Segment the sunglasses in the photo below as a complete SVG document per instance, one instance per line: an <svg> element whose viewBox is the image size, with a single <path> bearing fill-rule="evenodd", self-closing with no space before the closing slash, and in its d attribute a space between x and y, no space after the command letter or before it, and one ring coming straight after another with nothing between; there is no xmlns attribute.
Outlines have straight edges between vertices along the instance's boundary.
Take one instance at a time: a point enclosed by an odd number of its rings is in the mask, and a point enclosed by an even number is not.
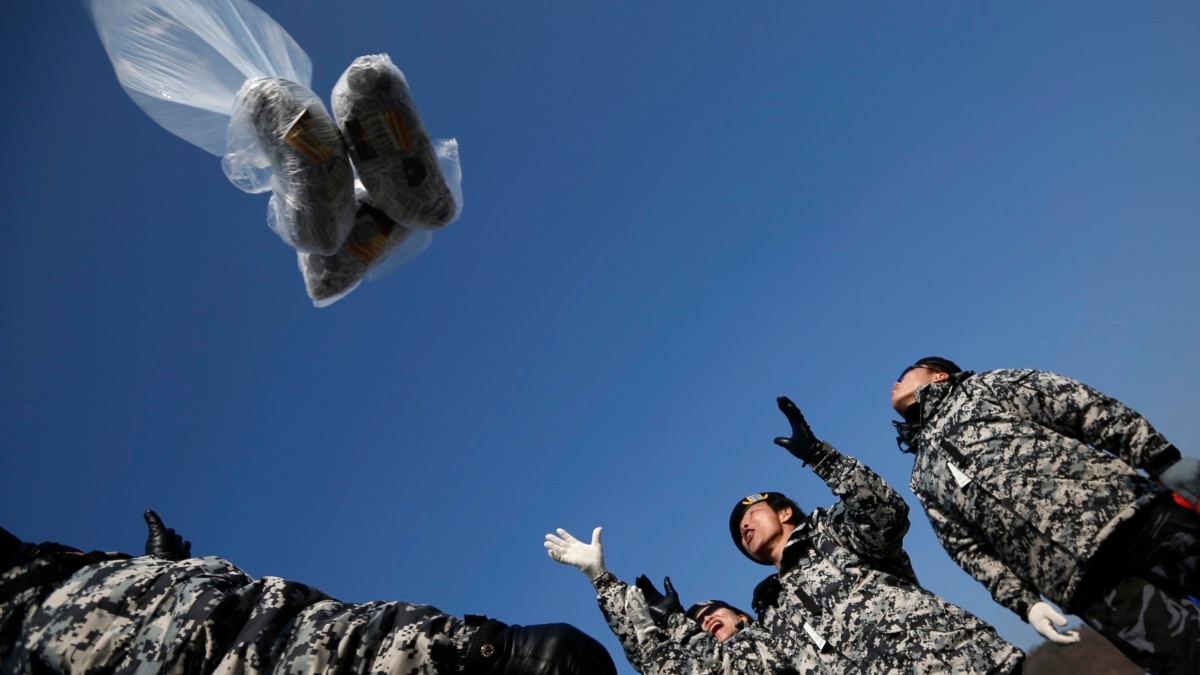
<svg viewBox="0 0 1200 675"><path fill-rule="evenodd" d="M902 381L905 376L910 372L917 369L922 369L929 370L933 372L940 372L935 370L929 366L922 364L918 364L907 367L903 370L898 378L897 377L897 382Z"/></svg>

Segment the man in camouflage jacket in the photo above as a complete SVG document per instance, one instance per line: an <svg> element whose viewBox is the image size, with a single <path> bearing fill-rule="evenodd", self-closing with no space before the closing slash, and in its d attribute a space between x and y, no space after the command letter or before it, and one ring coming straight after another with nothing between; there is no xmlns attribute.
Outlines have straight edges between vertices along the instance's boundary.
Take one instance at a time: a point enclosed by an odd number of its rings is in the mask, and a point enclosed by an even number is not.
<svg viewBox="0 0 1200 675"><path fill-rule="evenodd" d="M736 504L729 521L730 533L739 550L757 563L777 566L779 572L760 583L754 603L762 624L776 634L809 640L832 673L950 673L1005 674L1019 672L1024 656L1020 650L1002 639L990 625L920 586L902 543L909 526L907 504L882 478L855 459L814 438L801 413L787 397L778 398L779 406L791 423L793 436L774 441L808 464L841 501L806 515L789 499L776 491L751 495Z"/></svg>
<svg viewBox="0 0 1200 675"><path fill-rule="evenodd" d="M892 390L892 405L907 421L897 424L901 445L916 455L910 484L947 552L965 571L985 585L998 603L1013 610L1054 643L1078 640L1074 633L1060 634L1051 623L1066 626L1066 619L1043 600L1043 596L1083 619L1150 672L1200 672L1200 609L1186 597L1200 595L1200 518L1171 503L1171 489L1192 500L1200 488L1200 462L1183 456L1139 414L1116 400L1071 378L1036 370L998 370L974 374L941 357L927 357L904 371ZM1166 487L1137 473L1142 468Z"/></svg>
<svg viewBox="0 0 1200 675"><path fill-rule="evenodd" d="M826 672L807 645L788 640L780 641L755 623L744 624L731 636L722 641L704 630L699 623L686 616L668 579L666 597L658 592L646 576L638 577L636 586L621 581L605 568L601 540L602 527L594 529L591 544L584 543L562 529L547 535L545 545L551 558L558 562L574 566L587 575L597 593L598 604L611 629L621 644L630 665L644 675L818 675Z"/></svg>
<svg viewBox="0 0 1200 675"><path fill-rule="evenodd" d="M140 672L259 674L264 673L403 673L407 674L480 673L515 675L616 675L615 666L602 645L567 624L511 626L481 617L454 618L431 606L400 602L342 603L309 586L275 577L252 579L231 563L216 557L195 558L162 554L151 544L162 541L162 526L147 514L151 532L146 556L134 557L119 553L83 552L56 544L29 545L0 528L0 673Z"/></svg>

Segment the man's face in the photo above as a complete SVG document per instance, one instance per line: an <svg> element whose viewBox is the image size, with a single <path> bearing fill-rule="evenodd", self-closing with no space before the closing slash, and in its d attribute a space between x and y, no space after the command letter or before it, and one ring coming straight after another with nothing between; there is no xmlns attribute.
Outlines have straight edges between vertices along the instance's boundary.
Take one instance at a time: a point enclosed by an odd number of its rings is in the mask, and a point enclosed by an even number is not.
<svg viewBox="0 0 1200 675"><path fill-rule="evenodd" d="M700 625L703 630L711 634L720 642L724 642L739 631L739 623L747 619L725 607L719 607L705 612L699 620Z"/></svg>
<svg viewBox="0 0 1200 675"><path fill-rule="evenodd" d="M742 548L760 562L775 562L773 552L780 540L786 538L794 527L783 522L791 517L791 508L785 508L777 513L767 502L758 502L747 509L743 514L739 527Z"/></svg>
<svg viewBox="0 0 1200 675"><path fill-rule="evenodd" d="M946 374L934 371L925 366L918 365L906 369L898 380L893 386L891 392L891 401L893 409L902 416L905 410L915 402L915 393L918 388L931 382L940 381L947 378Z"/></svg>

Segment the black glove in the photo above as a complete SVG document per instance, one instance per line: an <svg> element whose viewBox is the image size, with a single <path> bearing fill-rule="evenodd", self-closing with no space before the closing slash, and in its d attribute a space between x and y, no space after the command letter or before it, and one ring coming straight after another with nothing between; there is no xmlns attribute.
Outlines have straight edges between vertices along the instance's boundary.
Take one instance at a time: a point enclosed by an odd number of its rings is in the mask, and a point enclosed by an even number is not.
<svg viewBox="0 0 1200 675"><path fill-rule="evenodd" d="M787 396L781 396L776 398L780 411L784 413L793 428L791 437L778 437L774 439L774 443L787 450L794 456L806 464L814 464L824 457L824 446L813 434L803 415L794 403Z"/></svg>
<svg viewBox="0 0 1200 675"><path fill-rule="evenodd" d="M465 672L469 675L616 675L617 671L612 658L600 643L570 624L559 623L524 626L509 626L496 620L488 620L481 625L469 644L465 662Z"/></svg>
<svg viewBox="0 0 1200 675"><path fill-rule="evenodd" d="M666 591L665 595L658 590L646 575L641 575L635 579L635 586L641 590L649 606L651 616L657 626L661 628L667 628L667 619L671 614L684 612L677 593L668 576L664 578L664 587Z"/></svg>
<svg viewBox="0 0 1200 675"><path fill-rule="evenodd" d="M191 557L191 545L189 541L185 541L173 528L166 528L159 516L153 510L147 510L144 514L149 533L145 546L145 554L170 561L179 561Z"/></svg>

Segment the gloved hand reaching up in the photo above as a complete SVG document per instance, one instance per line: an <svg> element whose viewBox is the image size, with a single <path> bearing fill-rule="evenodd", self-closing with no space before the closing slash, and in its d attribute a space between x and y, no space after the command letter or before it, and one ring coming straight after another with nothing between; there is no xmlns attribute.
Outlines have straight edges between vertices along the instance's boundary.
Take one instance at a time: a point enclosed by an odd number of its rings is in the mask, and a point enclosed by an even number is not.
<svg viewBox="0 0 1200 675"><path fill-rule="evenodd" d="M1078 642L1081 638L1079 632L1074 630L1065 632L1061 632L1054 626L1065 627L1068 622L1066 618L1046 602L1037 602L1028 609L1027 619L1030 624L1038 633L1051 642L1058 644L1070 644Z"/></svg>
<svg viewBox="0 0 1200 675"><path fill-rule="evenodd" d="M806 464L818 464L825 456L825 446L814 435L804 417L795 404L787 396L781 396L776 398L778 406L787 418L792 428L792 437L776 437L774 443L787 450L794 456Z"/></svg>
<svg viewBox="0 0 1200 675"><path fill-rule="evenodd" d="M594 581L607 571L605 567L601 539L602 527L596 527L593 532L591 544L584 544L562 528L557 528L557 534L547 534L544 545L550 557L557 562L574 566L586 575L590 581Z"/></svg>
<svg viewBox="0 0 1200 675"><path fill-rule="evenodd" d="M172 528L167 528L157 514L152 510L146 510L144 516L148 529L148 536L145 546L145 555L153 556L170 561L180 561L191 557L191 543L185 540Z"/></svg>
<svg viewBox="0 0 1200 675"><path fill-rule="evenodd" d="M641 574L635 581L635 585L642 593L654 623L660 627L666 627L668 618L672 614L684 612L677 593L669 577L664 578L665 595L657 589L647 576Z"/></svg>

